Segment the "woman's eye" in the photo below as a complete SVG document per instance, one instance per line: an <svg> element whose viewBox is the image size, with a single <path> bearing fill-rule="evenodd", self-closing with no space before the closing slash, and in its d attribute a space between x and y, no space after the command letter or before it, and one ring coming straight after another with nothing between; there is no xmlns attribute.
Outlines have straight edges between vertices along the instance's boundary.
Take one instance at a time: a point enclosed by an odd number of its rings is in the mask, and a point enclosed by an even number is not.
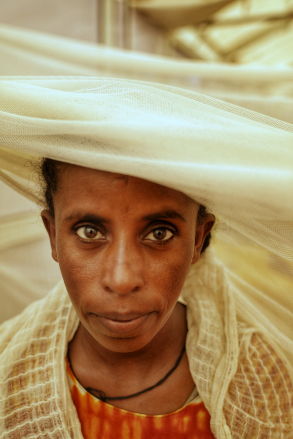
<svg viewBox="0 0 293 439"><path fill-rule="evenodd" d="M174 235L175 233L165 227L161 227L153 230L144 238L151 241L167 241L171 239Z"/></svg>
<svg viewBox="0 0 293 439"><path fill-rule="evenodd" d="M81 226L76 229L76 233L81 239L88 240L97 240L102 239L105 237L104 236L99 230L92 226L88 226L90 225L86 226Z"/></svg>

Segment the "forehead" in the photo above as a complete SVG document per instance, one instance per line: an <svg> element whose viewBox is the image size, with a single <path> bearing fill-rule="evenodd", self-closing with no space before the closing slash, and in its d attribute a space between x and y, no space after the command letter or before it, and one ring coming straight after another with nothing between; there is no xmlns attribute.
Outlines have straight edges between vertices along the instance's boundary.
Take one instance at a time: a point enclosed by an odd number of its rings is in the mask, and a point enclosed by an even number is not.
<svg viewBox="0 0 293 439"><path fill-rule="evenodd" d="M97 200L103 204L113 201L113 198L118 198L121 203L135 200L136 205L139 204L160 202L175 205L182 207L194 206L197 204L184 194L176 190L139 178L111 172L101 171L68 164L61 166L58 176L58 183L57 198L67 201L71 199L73 201L86 202L91 199Z"/></svg>

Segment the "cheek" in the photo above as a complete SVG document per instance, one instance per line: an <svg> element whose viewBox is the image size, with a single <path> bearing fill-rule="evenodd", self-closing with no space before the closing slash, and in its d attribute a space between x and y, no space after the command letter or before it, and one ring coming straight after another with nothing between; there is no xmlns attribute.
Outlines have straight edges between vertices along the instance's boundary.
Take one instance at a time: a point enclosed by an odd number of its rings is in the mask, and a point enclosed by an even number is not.
<svg viewBox="0 0 293 439"><path fill-rule="evenodd" d="M65 283L68 292L73 301L78 304L82 298L80 291L84 292L86 297L86 293L96 281L99 274L97 266L99 266L96 262L95 257L89 252L80 252L79 248L72 244L71 239L60 241L57 246L58 256L58 260L63 279Z"/></svg>
<svg viewBox="0 0 293 439"><path fill-rule="evenodd" d="M168 276L168 281L167 279L169 289L172 293L172 295L176 295L175 294L179 295L180 293L189 270L190 264L184 264L184 265L180 262L176 263L178 264L169 265L168 268L166 266L166 273Z"/></svg>
<svg viewBox="0 0 293 439"><path fill-rule="evenodd" d="M161 295L169 301L172 302L177 301L177 299L180 294L187 275L190 269L193 252L191 246L184 246L182 249L168 255L162 257L154 266L154 272L152 278L153 288L160 290Z"/></svg>

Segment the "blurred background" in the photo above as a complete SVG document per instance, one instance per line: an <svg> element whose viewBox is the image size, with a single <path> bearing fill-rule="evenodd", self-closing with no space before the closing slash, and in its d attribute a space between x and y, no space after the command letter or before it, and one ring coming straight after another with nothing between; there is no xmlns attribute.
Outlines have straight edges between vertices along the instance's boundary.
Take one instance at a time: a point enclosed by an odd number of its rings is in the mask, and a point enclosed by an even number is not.
<svg viewBox="0 0 293 439"><path fill-rule="evenodd" d="M293 6L292 0L91 0L1 0L0 6L0 75L4 78L11 75L106 75L151 80L190 88L287 122L292 122L292 90L293 32L292 28ZM48 242L39 218L40 208L31 203L9 187L9 176L2 170L2 178L7 184L0 182L0 288L1 295L0 321L13 316L33 300L43 296L56 282L60 277L57 265L51 260ZM289 276L288 283L282 284L282 288L289 286ZM284 307L288 298L284 296Z"/></svg>
<svg viewBox="0 0 293 439"><path fill-rule="evenodd" d="M235 63L259 63L269 65L289 65L292 61L292 0L86 0L50 0L11 0L0 4L1 23L27 29L120 48L187 59Z"/></svg>

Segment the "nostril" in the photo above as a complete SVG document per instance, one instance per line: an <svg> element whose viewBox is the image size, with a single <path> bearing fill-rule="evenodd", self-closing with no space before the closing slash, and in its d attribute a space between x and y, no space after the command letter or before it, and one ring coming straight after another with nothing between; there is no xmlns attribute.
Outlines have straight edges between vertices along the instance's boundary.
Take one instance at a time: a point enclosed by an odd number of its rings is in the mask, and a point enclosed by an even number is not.
<svg viewBox="0 0 293 439"><path fill-rule="evenodd" d="M116 285L111 286L107 285L104 285L104 290L109 293L115 293L119 295L124 295L139 292L139 290L142 288L138 285L133 287L131 286L126 286Z"/></svg>

